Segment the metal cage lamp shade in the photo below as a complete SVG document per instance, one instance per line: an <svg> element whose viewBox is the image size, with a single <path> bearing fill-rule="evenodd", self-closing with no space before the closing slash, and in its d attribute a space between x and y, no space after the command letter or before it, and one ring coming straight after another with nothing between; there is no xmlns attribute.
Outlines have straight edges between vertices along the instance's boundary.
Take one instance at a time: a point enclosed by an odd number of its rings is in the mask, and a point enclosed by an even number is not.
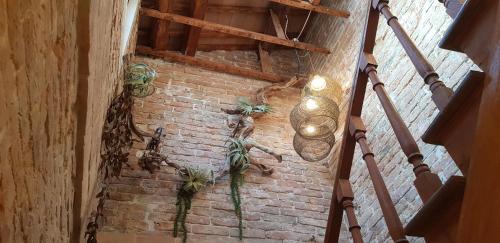
<svg viewBox="0 0 500 243"><path fill-rule="evenodd" d="M293 108L290 115L290 122L295 131L303 137L308 138L319 138L327 136L336 132L339 115L339 107L334 101L325 97L307 96L302 99L302 101Z"/></svg>
<svg viewBox="0 0 500 243"><path fill-rule="evenodd" d="M312 96L325 97L333 100L334 102L339 103L341 102L342 94L342 88L340 84L327 76L311 75L310 80L305 86L302 91L302 96Z"/></svg>
<svg viewBox="0 0 500 243"><path fill-rule="evenodd" d="M335 137L333 132L332 132L321 138L309 138L301 136L299 133L296 133L293 139L293 146L295 150L299 155L303 159L310 162L320 161L328 156L335 142Z"/></svg>

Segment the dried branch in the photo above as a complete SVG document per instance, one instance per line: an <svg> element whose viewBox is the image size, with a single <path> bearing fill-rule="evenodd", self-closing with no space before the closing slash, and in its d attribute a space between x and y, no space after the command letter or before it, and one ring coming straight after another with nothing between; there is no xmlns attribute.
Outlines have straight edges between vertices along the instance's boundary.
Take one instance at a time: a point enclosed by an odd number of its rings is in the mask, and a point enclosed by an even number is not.
<svg viewBox="0 0 500 243"><path fill-rule="evenodd" d="M258 90L256 96L257 103L262 104L267 104L268 102L268 98L275 92L292 86L296 84L299 80L298 78L294 76L288 81L283 82L270 85L265 87Z"/></svg>

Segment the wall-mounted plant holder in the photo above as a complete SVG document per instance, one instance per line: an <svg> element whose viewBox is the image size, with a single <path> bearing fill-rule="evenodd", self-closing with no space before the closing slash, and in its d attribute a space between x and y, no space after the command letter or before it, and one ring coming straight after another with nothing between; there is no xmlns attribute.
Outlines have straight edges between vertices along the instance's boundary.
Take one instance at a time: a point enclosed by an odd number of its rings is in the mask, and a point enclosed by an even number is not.
<svg viewBox="0 0 500 243"><path fill-rule="evenodd" d="M130 64L125 70L125 85L131 87L132 95L136 97L143 97L151 95L154 91L154 87L152 84L157 75L155 70L145 64L140 63L138 64Z"/></svg>

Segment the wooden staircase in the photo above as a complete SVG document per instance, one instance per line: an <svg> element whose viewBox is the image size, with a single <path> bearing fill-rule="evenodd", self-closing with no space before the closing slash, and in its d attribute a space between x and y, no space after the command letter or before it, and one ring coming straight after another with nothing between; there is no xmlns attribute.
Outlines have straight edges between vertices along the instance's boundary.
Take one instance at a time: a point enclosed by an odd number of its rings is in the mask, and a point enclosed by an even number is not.
<svg viewBox="0 0 500 243"><path fill-rule="evenodd" d="M352 205L354 198L349 180L355 145L359 145L370 175L390 236L394 242L408 242L406 236L424 237L427 242L500 242L500 178L500 104L500 0L468 0L464 5L458 0L439 0L447 7L447 12L454 20L440 44L441 48L467 54L483 71L470 71L455 92L445 86L434 69L425 58L399 23L398 19L391 11L387 0L372 0L365 27L356 76L354 80L342 144L340 157L331 205L325 242L337 242L339 234L343 211L345 209L354 243L363 242L360 227L357 222ZM424 142L445 147L464 176L452 176L443 183L430 169L425 163L415 140L394 106L377 74L377 63L373 53L378 22L380 15L384 17L423 80L428 86L432 94L432 99L440 112L422 137ZM365 93L368 80L370 80L398 140L401 147L413 169L415 176L414 184L424 205L406 226L402 225L372 152L368 145L366 135L367 129L364 125L361 116Z"/></svg>

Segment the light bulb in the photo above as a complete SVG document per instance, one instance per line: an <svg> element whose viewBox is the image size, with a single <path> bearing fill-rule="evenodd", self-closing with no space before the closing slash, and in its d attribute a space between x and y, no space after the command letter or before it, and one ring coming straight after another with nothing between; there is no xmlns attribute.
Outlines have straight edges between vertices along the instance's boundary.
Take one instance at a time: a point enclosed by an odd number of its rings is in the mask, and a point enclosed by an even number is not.
<svg viewBox="0 0 500 243"><path fill-rule="evenodd" d="M318 106L318 105L314 99L308 99L306 102L306 108L309 110L313 110L319 107Z"/></svg>
<svg viewBox="0 0 500 243"><path fill-rule="evenodd" d="M305 130L306 130L307 133L312 134L316 131L316 128L314 126L310 125L308 126L307 126Z"/></svg>
<svg viewBox="0 0 500 243"><path fill-rule="evenodd" d="M318 75L314 75L311 81L310 88L316 91L320 91L326 88L326 82L325 78Z"/></svg>

